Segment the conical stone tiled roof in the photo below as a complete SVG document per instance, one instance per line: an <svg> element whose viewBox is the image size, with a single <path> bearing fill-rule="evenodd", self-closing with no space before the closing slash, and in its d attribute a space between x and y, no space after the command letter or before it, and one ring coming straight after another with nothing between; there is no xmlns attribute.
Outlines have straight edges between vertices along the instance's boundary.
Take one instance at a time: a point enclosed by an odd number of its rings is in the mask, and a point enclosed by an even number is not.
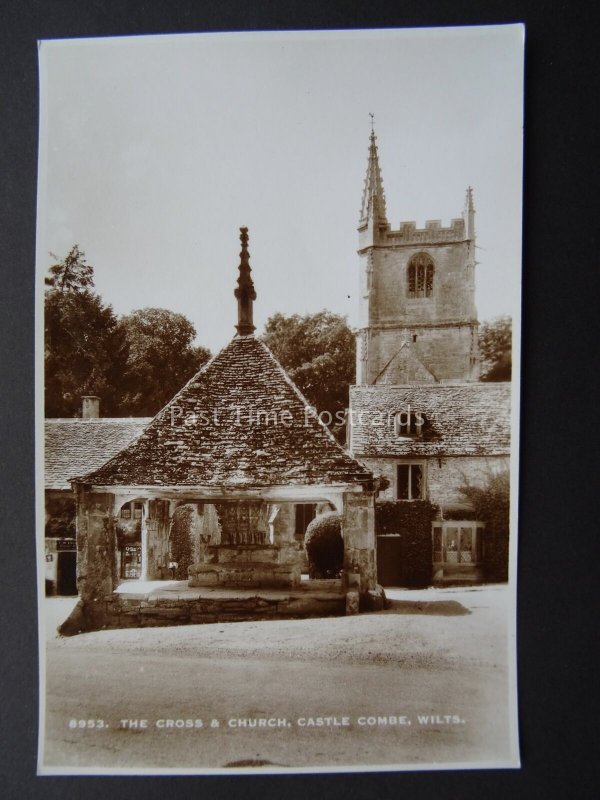
<svg viewBox="0 0 600 800"><path fill-rule="evenodd" d="M99 486L173 486L258 487L289 485L369 483L373 476L366 468L348 454L310 410L307 402L265 345L253 336L237 336L187 383L173 399L152 421L139 437L100 468L73 481Z"/></svg>

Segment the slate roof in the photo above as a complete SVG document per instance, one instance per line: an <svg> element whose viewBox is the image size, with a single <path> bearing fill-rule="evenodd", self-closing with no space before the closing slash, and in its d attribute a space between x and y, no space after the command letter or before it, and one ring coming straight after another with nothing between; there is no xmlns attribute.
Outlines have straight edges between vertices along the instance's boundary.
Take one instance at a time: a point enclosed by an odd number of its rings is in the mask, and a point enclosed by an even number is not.
<svg viewBox="0 0 600 800"><path fill-rule="evenodd" d="M351 452L359 457L388 456L434 457L439 456L484 456L509 454L510 448L510 413L511 383L472 383L459 385L393 386L358 386L350 388L350 406L355 423L351 431ZM394 417L398 411L407 410L409 405L413 412L420 411L425 418L421 436L399 436L395 430Z"/></svg>
<svg viewBox="0 0 600 800"><path fill-rule="evenodd" d="M81 482L98 485L157 486L210 486L229 487L320 484L337 485L371 481L372 474L341 447L326 427L311 412L307 402L265 345L253 336L237 336L196 374L152 421L139 438L98 469L93 470L79 478Z"/></svg>
<svg viewBox="0 0 600 800"><path fill-rule="evenodd" d="M45 488L55 490L71 490L70 478L100 467L140 434L147 425L151 422L152 418L100 418L94 419L54 418L45 420Z"/></svg>

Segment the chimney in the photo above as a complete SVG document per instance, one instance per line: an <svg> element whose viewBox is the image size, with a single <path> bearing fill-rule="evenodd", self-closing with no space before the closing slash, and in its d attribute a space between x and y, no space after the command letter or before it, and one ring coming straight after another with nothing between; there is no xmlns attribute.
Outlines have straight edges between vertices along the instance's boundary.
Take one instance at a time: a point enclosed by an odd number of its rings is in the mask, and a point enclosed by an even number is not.
<svg viewBox="0 0 600 800"><path fill-rule="evenodd" d="M96 396L82 396L82 419L95 419L99 418L100 397Z"/></svg>

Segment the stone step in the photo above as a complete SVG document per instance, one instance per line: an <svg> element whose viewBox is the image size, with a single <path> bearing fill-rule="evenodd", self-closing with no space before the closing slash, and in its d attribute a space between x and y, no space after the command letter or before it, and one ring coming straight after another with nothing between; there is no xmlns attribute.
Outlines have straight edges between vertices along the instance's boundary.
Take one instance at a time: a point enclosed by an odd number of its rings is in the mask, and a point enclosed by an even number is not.
<svg viewBox="0 0 600 800"><path fill-rule="evenodd" d="M221 563L194 565L190 568L190 586L215 586L236 588L259 587L294 587L300 583L300 571L296 566L287 564L243 562L235 563Z"/></svg>
<svg viewBox="0 0 600 800"><path fill-rule="evenodd" d="M265 562L274 563L278 563L280 554L279 548L269 545L214 545L205 547L204 559L206 563L260 563Z"/></svg>
<svg viewBox="0 0 600 800"><path fill-rule="evenodd" d="M340 579L310 579L307 581L302 581L302 589L306 588L307 591L332 592L340 593L343 591L342 580Z"/></svg>

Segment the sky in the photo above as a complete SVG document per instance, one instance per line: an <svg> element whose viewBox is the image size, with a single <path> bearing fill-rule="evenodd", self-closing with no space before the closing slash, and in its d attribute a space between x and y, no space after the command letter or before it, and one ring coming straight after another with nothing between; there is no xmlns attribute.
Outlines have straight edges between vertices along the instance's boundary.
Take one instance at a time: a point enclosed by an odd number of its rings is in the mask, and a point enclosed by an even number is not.
<svg viewBox="0 0 600 800"><path fill-rule="evenodd" d="M357 228L373 112L389 221L394 229L403 220L441 219L445 225L463 212L466 186L474 186L477 238L477 304L480 321L504 314L518 315L520 302L521 235L523 34L521 26L368 31L172 35L47 41L40 44L40 145L38 203L37 270L39 287L49 266L78 244L94 267L96 289L118 315L149 306L181 312L195 324L198 342L217 352L235 334L236 304L233 295L239 261L239 226L248 226L253 277L258 297L254 307L258 333L273 312L308 314L326 308L357 322L358 242Z"/></svg>

